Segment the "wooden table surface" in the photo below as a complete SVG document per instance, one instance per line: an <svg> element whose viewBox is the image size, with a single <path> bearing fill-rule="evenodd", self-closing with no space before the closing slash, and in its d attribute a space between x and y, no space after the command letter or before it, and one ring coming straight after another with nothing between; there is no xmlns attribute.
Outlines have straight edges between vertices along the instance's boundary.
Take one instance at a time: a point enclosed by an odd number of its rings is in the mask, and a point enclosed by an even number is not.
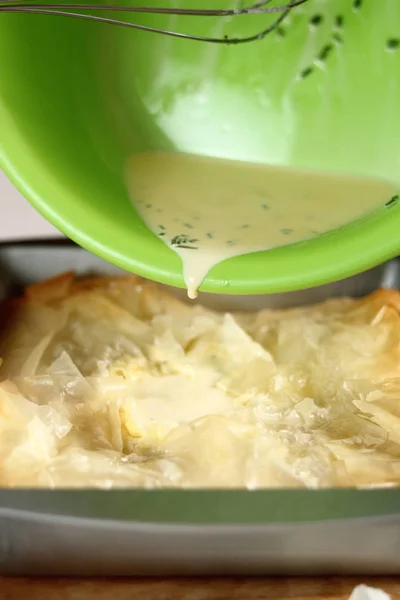
<svg viewBox="0 0 400 600"><path fill-rule="evenodd" d="M399 578L369 579L361 578L353 579L349 578L261 579L139 579L91 580L0 578L0 600L209 600L276 600L286 598L293 600L347 600L353 588L360 583L365 583L374 587L378 587L400 600L400 576Z"/></svg>

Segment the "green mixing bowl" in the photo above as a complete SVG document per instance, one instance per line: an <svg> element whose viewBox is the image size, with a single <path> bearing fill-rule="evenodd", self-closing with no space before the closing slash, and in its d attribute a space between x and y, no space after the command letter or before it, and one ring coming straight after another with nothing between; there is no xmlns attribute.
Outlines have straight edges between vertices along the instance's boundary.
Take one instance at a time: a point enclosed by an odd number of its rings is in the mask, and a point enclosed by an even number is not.
<svg viewBox="0 0 400 600"><path fill-rule="evenodd" d="M60 17L0 13L0 165L31 203L57 227L87 249L130 271L175 286L183 287L180 258L145 227L132 209L123 180L124 160L135 151L171 149L281 165L382 177L400 183L400 1L396 0L312 0L293 10L284 25L262 41L236 46L218 46L176 39L101 24ZM200 289L211 292L242 293L280 292L314 286L355 274L396 255L400 250L400 203L394 202L371 215L311 241L227 260L212 269ZM229 19L141 16L140 23L199 34L240 35L264 29L269 17L236 17ZM240 0L209 0L213 8L240 6ZM195 0L176 0L175 6L196 7ZM170 0L153 0L152 5L174 5Z"/></svg>

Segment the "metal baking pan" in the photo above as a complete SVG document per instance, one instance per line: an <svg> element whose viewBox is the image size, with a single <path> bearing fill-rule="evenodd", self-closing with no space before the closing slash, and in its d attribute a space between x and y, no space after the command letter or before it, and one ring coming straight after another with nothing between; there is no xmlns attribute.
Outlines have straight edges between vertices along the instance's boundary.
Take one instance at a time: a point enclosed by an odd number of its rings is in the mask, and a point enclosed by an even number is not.
<svg viewBox="0 0 400 600"><path fill-rule="evenodd" d="M147 491L141 490L106 491L92 490L15 490L0 490L0 574L97 576L144 575L330 575L340 574L367 575L400 575L400 489L356 490L334 490L189 491L183 490ZM0 246L0 275L3 283L0 292L4 296L22 286L67 270L116 274L118 270L72 244L61 242L54 244L17 244ZM362 295L380 286L393 287L400 285L400 263L392 262L339 283L307 291L257 298L217 297L219 307L227 308L226 303L244 308L257 305L282 306L312 302L334 295ZM210 304L214 297L204 295L202 300Z"/></svg>

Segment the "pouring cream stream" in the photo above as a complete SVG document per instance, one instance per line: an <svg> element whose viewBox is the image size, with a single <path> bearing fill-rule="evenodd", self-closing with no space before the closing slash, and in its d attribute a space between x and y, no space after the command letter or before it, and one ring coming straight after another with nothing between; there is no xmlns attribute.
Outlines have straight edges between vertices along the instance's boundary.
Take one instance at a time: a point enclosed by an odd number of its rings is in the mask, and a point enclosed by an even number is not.
<svg viewBox="0 0 400 600"><path fill-rule="evenodd" d="M207 274L218 263L235 256L266 250L310 239L361 217L383 205L396 193L395 184L381 180L305 171L267 165L186 154L162 152L150 152L134 154L127 163L126 178L129 194L138 213L149 228L181 257L183 269L183 276L190 298L195 298L199 287Z"/></svg>

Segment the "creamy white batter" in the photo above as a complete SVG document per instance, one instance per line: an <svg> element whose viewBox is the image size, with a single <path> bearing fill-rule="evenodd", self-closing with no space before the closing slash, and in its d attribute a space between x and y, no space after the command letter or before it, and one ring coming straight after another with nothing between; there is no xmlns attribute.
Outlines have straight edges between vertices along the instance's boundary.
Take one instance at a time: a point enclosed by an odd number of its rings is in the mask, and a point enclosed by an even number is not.
<svg viewBox="0 0 400 600"><path fill-rule="evenodd" d="M190 298L196 298L198 288L207 274L216 264L235 256L274 248L309 239L359 218L385 204L397 190L392 183L379 180L312 172L245 162L211 158L179 153L150 152L135 154L129 160L127 166L127 185L133 204L146 225L181 257L183 268L183 274Z"/></svg>

